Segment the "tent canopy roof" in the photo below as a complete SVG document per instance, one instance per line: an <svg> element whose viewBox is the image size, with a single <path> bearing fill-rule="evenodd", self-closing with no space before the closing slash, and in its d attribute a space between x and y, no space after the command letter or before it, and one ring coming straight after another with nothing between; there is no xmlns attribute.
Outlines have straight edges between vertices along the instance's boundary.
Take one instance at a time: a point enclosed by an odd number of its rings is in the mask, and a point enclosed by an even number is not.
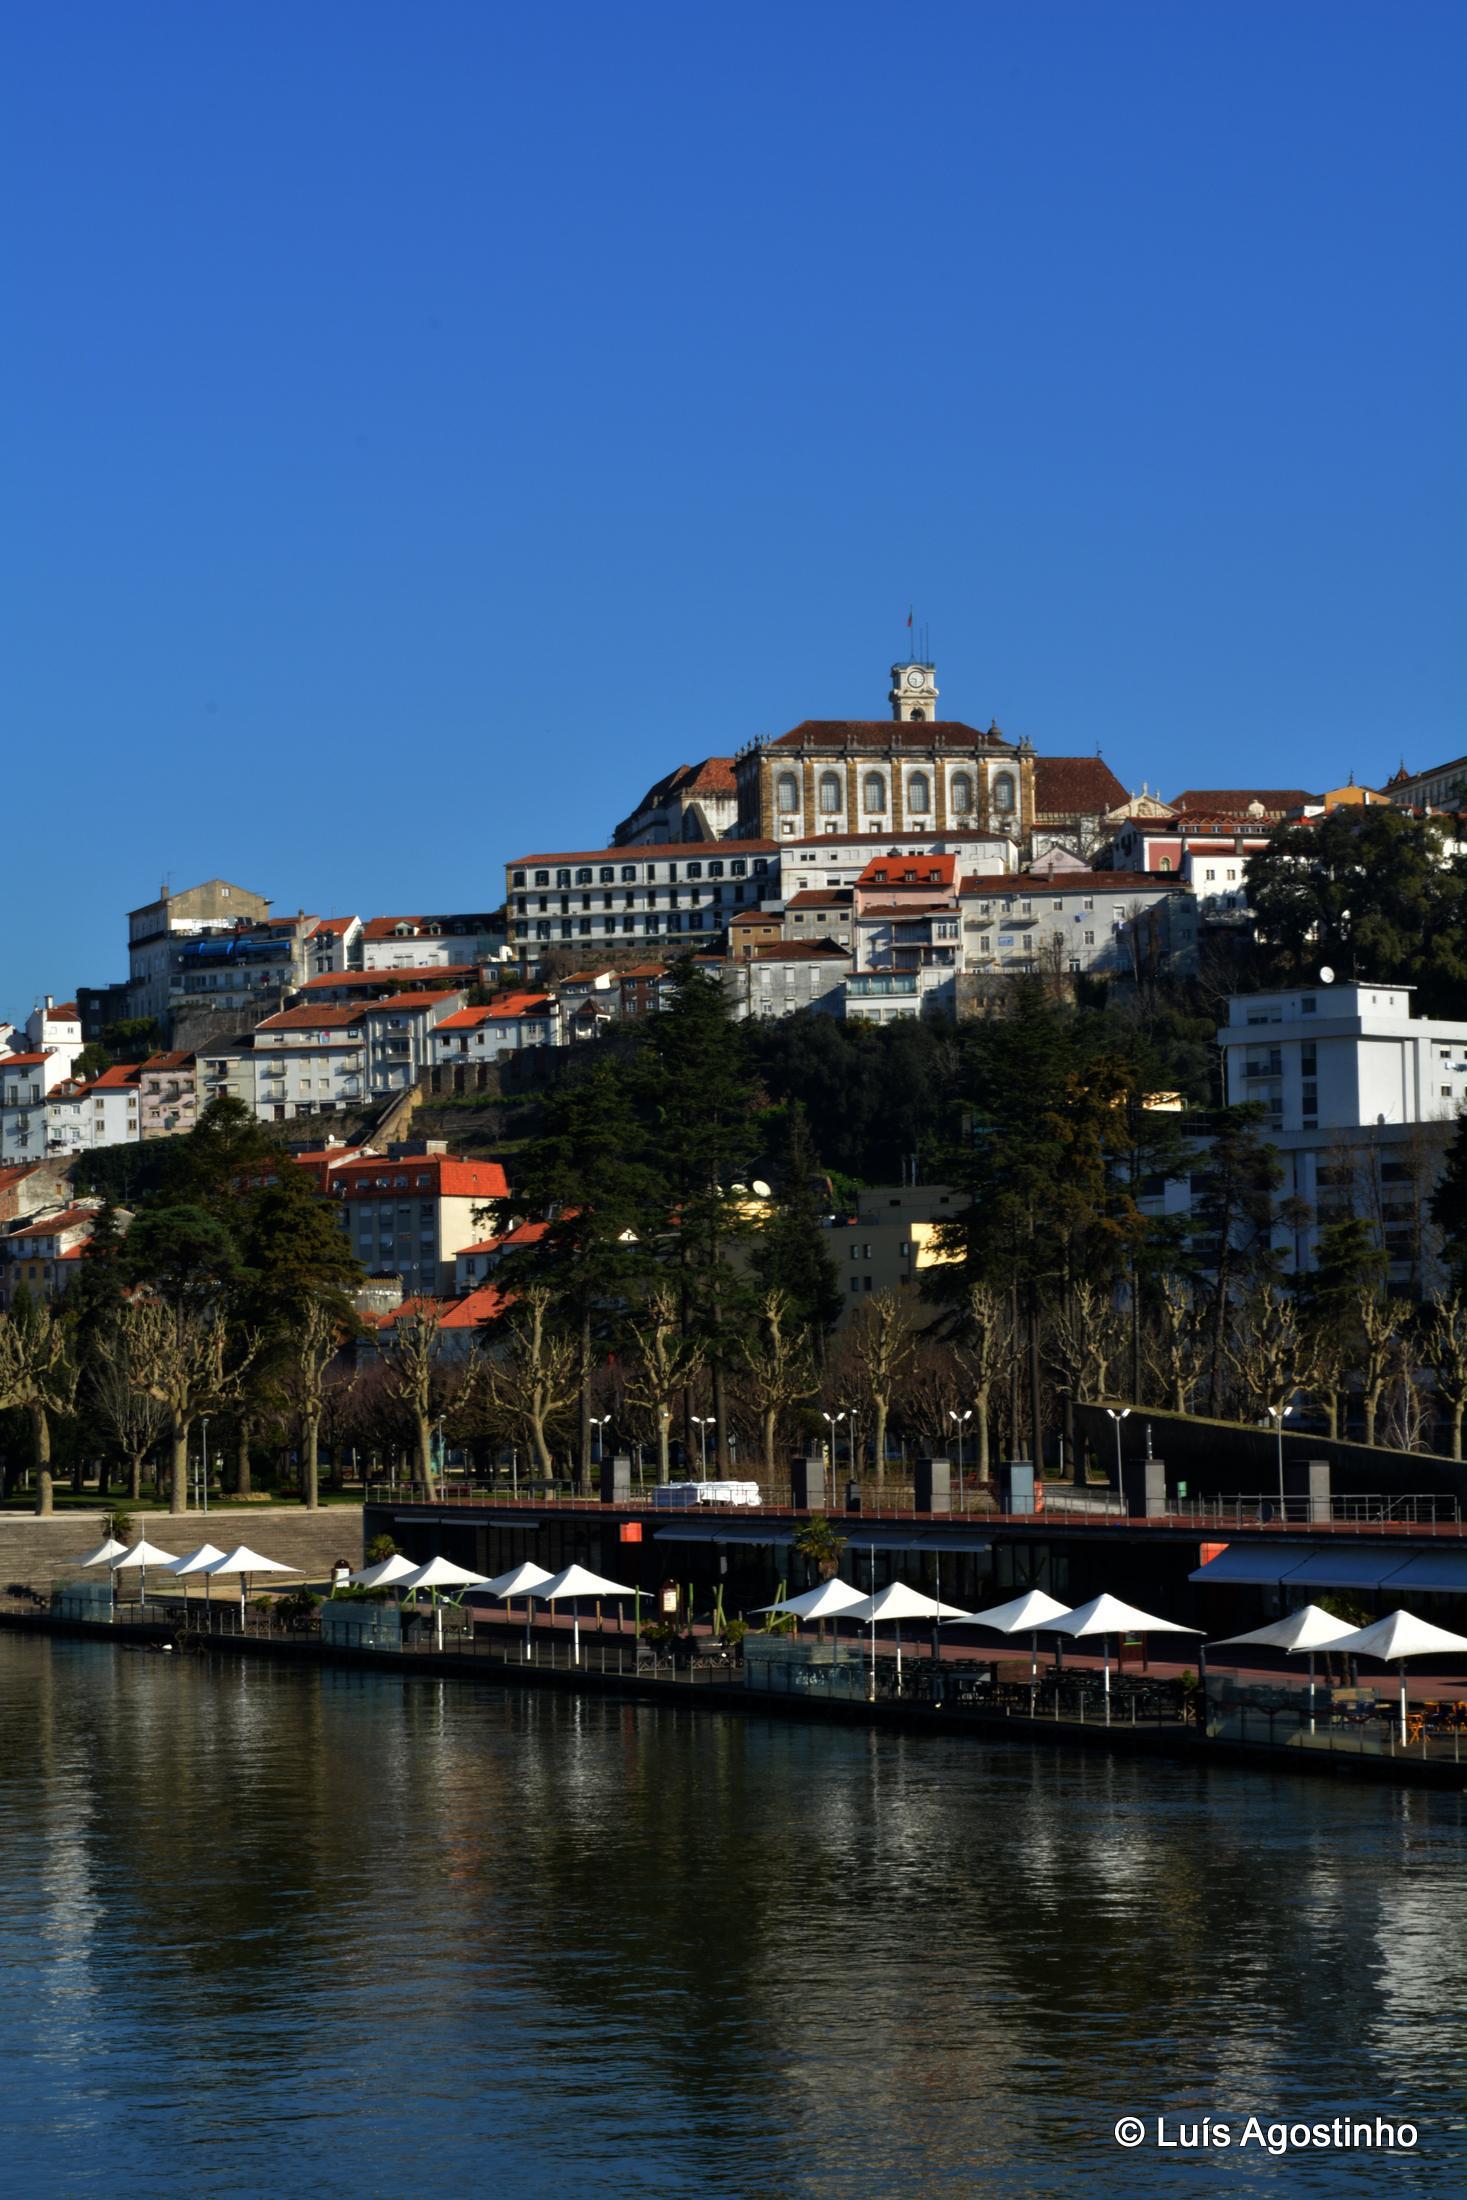
<svg viewBox="0 0 1467 2200"><path fill-rule="evenodd" d="M1054 1629L1060 1621L1069 1615L1070 1609L1043 1591L1033 1589L1006 1603L968 1615L973 1622L1004 1634Z"/></svg>
<svg viewBox="0 0 1467 2200"><path fill-rule="evenodd" d="M1356 1631L1346 1622L1312 1604L1307 1605L1256 1630L1210 1644L1209 1648L1253 1645L1303 1652L1336 1648Z"/></svg>
<svg viewBox="0 0 1467 2200"><path fill-rule="evenodd" d="M246 1575L269 1572L279 1573L300 1571L296 1567L267 1557L240 1543L204 1570L215 1575Z"/></svg>
<svg viewBox="0 0 1467 2200"><path fill-rule="evenodd" d="M820 1619L845 1614L855 1606L867 1602L862 1592L835 1576L800 1595L758 1609L762 1611L787 1615L801 1619Z"/></svg>
<svg viewBox="0 0 1467 2200"><path fill-rule="evenodd" d="M451 1587L485 1586L487 1578L440 1556L436 1557L412 1569L406 1574L399 1577L398 1584L404 1591L425 1588L433 1589Z"/></svg>
<svg viewBox="0 0 1467 2200"><path fill-rule="evenodd" d="M1457 1655L1467 1652L1467 1638L1399 1609L1369 1626L1347 1634L1334 1646L1350 1654L1392 1661L1439 1653Z"/></svg>
<svg viewBox="0 0 1467 2200"><path fill-rule="evenodd" d="M176 1555L141 1539L110 1562L114 1570L125 1570L137 1567L172 1565Z"/></svg>
<svg viewBox="0 0 1467 2200"><path fill-rule="evenodd" d="M894 1582L848 1608L842 1616L861 1623L923 1619L964 1618L968 1616L962 1608L951 1606L903 1582Z"/></svg>
<svg viewBox="0 0 1467 2200"><path fill-rule="evenodd" d="M503 1598L524 1595L552 1578L550 1572L531 1561L525 1561L510 1570L483 1583L483 1588L496 1597Z"/></svg>
<svg viewBox="0 0 1467 2200"><path fill-rule="evenodd" d="M553 1601L561 1598L635 1596L636 1590L596 1574L580 1564L572 1564L526 1592L538 1600Z"/></svg>
<svg viewBox="0 0 1467 2200"><path fill-rule="evenodd" d="M1201 1634L1203 1630L1148 1615L1107 1592L1072 1611L1065 1619L1053 1622L1055 1631L1074 1637L1128 1633L1171 1632Z"/></svg>

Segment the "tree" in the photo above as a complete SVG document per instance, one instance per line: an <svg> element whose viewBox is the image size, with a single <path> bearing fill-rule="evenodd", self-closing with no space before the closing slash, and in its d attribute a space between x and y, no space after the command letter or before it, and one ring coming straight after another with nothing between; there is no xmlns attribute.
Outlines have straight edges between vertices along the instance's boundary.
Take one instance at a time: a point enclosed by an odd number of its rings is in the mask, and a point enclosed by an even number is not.
<svg viewBox="0 0 1467 2200"><path fill-rule="evenodd" d="M755 1244L752 1267L765 1292L780 1291L786 1302L788 1315L812 1336L818 1348L839 1319L844 1302L824 1220L827 1201L820 1191L819 1159L812 1144L803 1107L796 1101L784 1110L774 1199L764 1218Z"/></svg>
<svg viewBox="0 0 1467 2200"><path fill-rule="evenodd" d="M1146 1367L1154 1379L1161 1405L1178 1414L1189 1413L1207 1363L1208 1347L1201 1310L1189 1288L1178 1278L1162 1279L1146 1335Z"/></svg>
<svg viewBox="0 0 1467 2200"><path fill-rule="evenodd" d="M1450 1295L1436 1294L1431 1302L1432 1316L1424 1335L1422 1345L1424 1360L1433 1368L1437 1401L1447 1412L1452 1459L1463 1460L1463 1425L1467 1407L1467 1303L1458 1291Z"/></svg>
<svg viewBox="0 0 1467 2200"><path fill-rule="evenodd" d="M411 1302L392 1324L386 1354L387 1392L405 1411L412 1426L418 1476L430 1501L436 1495L432 1442L432 1423L435 1401L435 1383L442 1347L441 1315L432 1301Z"/></svg>
<svg viewBox="0 0 1467 2200"><path fill-rule="evenodd" d="M543 1286L532 1285L517 1297L502 1328L502 1341L487 1376L492 1399L523 1432L540 1474L548 1480L555 1474L550 1441L551 1426L580 1393L577 1343L552 1321L550 1294Z"/></svg>
<svg viewBox="0 0 1467 2200"><path fill-rule="evenodd" d="M175 1307L216 1307L240 1277L241 1263L234 1235L224 1220L199 1203L168 1203L138 1213L118 1255L119 1272L125 1283L143 1286Z"/></svg>
<svg viewBox="0 0 1467 2200"><path fill-rule="evenodd" d="M143 1464L159 1445L169 1424L163 1404L139 1387L132 1355L131 1330L120 1310L110 1333L99 1341L86 1360L85 1397L108 1445L114 1450L125 1471L128 1500L135 1504L140 1500Z"/></svg>
<svg viewBox="0 0 1467 2200"><path fill-rule="evenodd" d="M77 1371L70 1355L66 1322L43 1300L35 1299L23 1286L16 1292L9 1315L0 1317L0 1409L21 1407L31 1426L36 1478L35 1512L42 1516L51 1514L53 1502L51 1463L52 1418L71 1413L76 1396Z"/></svg>
<svg viewBox="0 0 1467 2200"><path fill-rule="evenodd" d="M905 1308L893 1293L884 1290L865 1302L851 1332L852 1351L872 1413L874 1466L878 1492L883 1487L887 1428L896 1391L916 1349L912 1322Z"/></svg>
<svg viewBox="0 0 1467 2200"><path fill-rule="evenodd" d="M759 1300L757 1338L743 1340L742 1348L759 1411L762 1451L766 1473L772 1480L776 1471L776 1434L781 1417L802 1400L814 1396L817 1388L809 1350L809 1332L799 1325L797 1313L788 1294L777 1287L766 1291Z"/></svg>
<svg viewBox="0 0 1467 2200"><path fill-rule="evenodd" d="M1234 1291L1273 1273L1272 1235L1276 1194L1283 1175L1277 1153L1261 1136L1262 1108L1249 1104L1219 1110L1210 1144L1197 1172L1201 1187L1193 1207L1193 1227L1200 1242L1196 1248L1200 1261L1213 1270L1214 1286L1207 1378L1207 1412L1218 1415Z"/></svg>
<svg viewBox="0 0 1467 2200"><path fill-rule="evenodd" d="M538 1135L530 1144L516 1172L516 1203L548 1219L542 1235L508 1263L504 1277L511 1291L532 1283L546 1290L576 1340L579 1407L577 1487L584 1490L590 1472L592 1384L597 1349L616 1342L631 1297L648 1263L647 1241L654 1222L661 1224L656 1176L643 1157L640 1130L626 1073L617 1065L602 1062L587 1075L569 1080L547 1098Z"/></svg>
<svg viewBox="0 0 1467 2200"><path fill-rule="evenodd" d="M995 1393L1011 1370L1019 1345L1005 1295L978 1281L970 1285L955 1354L958 1369L973 1408L977 1477L984 1482L990 1478L990 1419Z"/></svg>
<svg viewBox="0 0 1467 2200"><path fill-rule="evenodd" d="M295 1331L289 1371L289 1389L303 1429L302 1501L308 1509L319 1509L319 1435L324 1407L327 1369L341 1347L340 1321L324 1301L316 1298L306 1304Z"/></svg>
<svg viewBox="0 0 1467 2200"><path fill-rule="evenodd" d="M330 1202L318 1193L306 1171L286 1163L267 1184L245 1197L239 1223L240 1269L234 1299L235 1318L258 1339L257 1379L274 1387L293 1407L301 1423L302 1501L312 1510L319 1506L319 1445L326 1372L345 1339L358 1327L351 1298L363 1275ZM248 1476L248 1428L246 1424L243 1472Z"/></svg>
<svg viewBox="0 0 1467 2200"><path fill-rule="evenodd" d="M1460 1014L1467 994L1467 867L1459 857L1444 857L1444 826L1439 819L1417 819L1389 804L1344 807L1304 825L1281 825L1246 865L1248 896L1275 978L1312 978L1323 964L1349 979L1365 976L1385 984L1409 983L1420 988L1420 1005L1427 1015Z"/></svg>
<svg viewBox="0 0 1467 2200"><path fill-rule="evenodd" d="M814 1513L793 1532L792 1545L795 1553L808 1564L822 1582L831 1579L838 1573L847 1540L835 1530L827 1516Z"/></svg>
<svg viewBox="0 0 1467 2200"><path fill-rule="evenodd" d="M1365 1424L1364 1440L1368 1446L1375 1443L1379 1408L1390 1384L1396 1357L1396 1340L1410 1319L1410 1305L1368 1286L1359 1293L1356 1310L1357 1332L1357 1359Z"/></svg>
<svg viewBox="0 0 1467 2200"><path fill-rule="evenodd" d="M658 1482L665 1486L670 1480L669 1429L672 1411L678 1397L691 1385L704 1364L705 1350L702 1339L684 1334L674 1291L664 1283L650 1293L641 1317L629 1324L635 1352L624 1382L629 1405L647 1410L653 1421L658 1454Z"/></svg>
<svg viewBox="0 0 1467 2200"><path fill-rule="evenodd" d="M129 1304L125 1316L127 1350L138 1387L167 1413L171 1455L170 1511L178 1515L187 1511L188 1440L199 1414L216 1412L236 1402L256 1349L255 1339L231 1340L223 1315L217 1308L204 1308L159 1298L136 1298Z"/></svg>
<svg viewBox="0 0 1467 2200"><path fill-rule="evenodd" d="M1265 1284L1257 1286L1237 1308L1228 1352L1247 1404L1258 1419L1271 1413L1278 1418L1297 1392L1310 1384L1307 1338L1294 1303Z"/></svg>

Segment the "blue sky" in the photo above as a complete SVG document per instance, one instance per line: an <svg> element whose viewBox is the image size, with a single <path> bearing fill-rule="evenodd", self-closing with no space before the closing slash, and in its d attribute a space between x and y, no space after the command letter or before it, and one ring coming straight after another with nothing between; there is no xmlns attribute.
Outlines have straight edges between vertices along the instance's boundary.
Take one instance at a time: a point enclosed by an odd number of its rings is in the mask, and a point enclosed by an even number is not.
<svg viewBox="0 0 1467 2200"><path fill-rule="evenodd" d="M321 913L494 905L504 858L528 847L592 845L662 770L816 715L878 715L909 601L930 625L946 710L1066 754L1101 749L1128 784L1315 784L1458 754L1464 741L1464 91L1467 9L1304 0L1178 6L1087 0L916 6L399 5L76 5L9 14L0 149L7 212L0 381L7 521L0 552L7 839L13 875L0 1011L125 974L125 909L214 873Z"/></svg>

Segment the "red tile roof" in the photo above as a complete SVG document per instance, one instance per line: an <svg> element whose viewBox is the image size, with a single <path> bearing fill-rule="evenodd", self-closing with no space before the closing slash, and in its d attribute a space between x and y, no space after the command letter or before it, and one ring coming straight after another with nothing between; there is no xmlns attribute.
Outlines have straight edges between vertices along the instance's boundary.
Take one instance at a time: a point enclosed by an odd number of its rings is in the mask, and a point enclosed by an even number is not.
<svg viewBox="0 0 1467 2200"><path fill-rule="evenodd" d="M554 851L520 855L510 859L507 867L511 869L537 865L551 866L581 863L626 863L679 860L687 856L701 861L711 854L721 857L777 852L778 842L756 840L720 840L715 843L676 843L618 846L589 850Z"/></svg>
<svg viewBox="0 0 1467 2200"><path fill-rule="evenodd" d="M46 1020L73 1021L79 1020L80 1013L77 1003L72 1002L54 1004L43 1012Z"/></svg>
<svg viewBox="0 0 1467 2200"><path fill-rule="evenodd" d="M112 1089L135 1086L140 1076L142 1065L115 1065L102 1072L87 1089L107 1088Z"/></svg>
<svg viewBox="0 0 1467 2200"><path fill-rule="evenodd" d="M167 1052L148 1057L139 1065L141 1072L164 1073L193 1065L196 1058L193 1052Z"/></svg>
<svg viewBox="0 0 1467 2200"><path fill-rule="evenodd" d="M299 1007L277 1013L265 1019L255 1027L257 1032L318 1029L322 1030L341 1029L361 1022L366 1012L363 1005L344 1004Z"/></svg>
<svg viewBox="0 0 1467 2200"><path fill-rule="evenodd" d="M459 998L462 988L440 991L414 991L404 995L367 1003L361 1013L368 1016L390 1013L422 1013L441 1002Z"/></svg>
<svg viewBox="0 0 1467 2200"><path fill-rule="evenodd" d="M817 960L851 961L849 950L829 942L813 941L781 942L757 944L753 949L751 959L758 962Z"/></svg>
<svg viewBox="0 0 1467 2200"><path fill-rule="evenodd" d="M90 1208L73 1206L58 1213L41 1217L32 1217L20 1223L6 1235L5 1242L11 1246L24 1239L56 1235L85 1226L95 1226L96 1211Z"/></svg>
<svg viewBox="0 0 1467 2200"><path fill-rule="evenodd" d="M806 720L770 744L773 748L874 749L905 747L1012 751L1013 746L994 725L985 733L961 721L905 721L887 720Z"/></svg>
<svg viewBox="0 0 1467 2200"><path fill-rule="evenodd" d="M48 1049L23 1053L0 1055L0 1070L24 1066L36 1066L51 1058L56 1050Z"/></svg>
<svg viewBox="0 0 1467 2200"><path fill-rule="evenodd" d="M1152 890L1185 891L1185 883L1178 875L1166 873L1104 871L1085 871L1050 874L1024 873L976 875L965 878L960 889L962 896L983 898L1020 893L1051 897L1078 892L1089 894Z"/></svg>
<svg viewBox="0 0 1467 2200"><path fill-rule="evenodd" d="M509 1195L506 1176L501 1164L437 1155L398 1158L370 1157L348 1162L332 1171L332 1192L350 1198L389 1198L405 1192L426 1192L435 1197L472 1197L485 1201L506 1199Z"/></svg>
<svg viewBox="0 0 1467 2200"><path fill-rule="evenodd" d="M477 966L468 964L406 968L393 970L339 971L322 973L306 980L298 990L303 993L345 988L356 991L376 991L380 994L421 980L441 987L446 979L460 978L467 985L477 981Z"/></svg>
<svg viewBox="0 0 1467 2200"><path fill-rule="evenodd" d="M488 1004L462 1009L442 1019L436 1027L437 1031L466 1030L503 1019L548 1014L554 1010L551 996L539 993L507 994Z"/></svg>
<svg viewBox="0 0 1467 2200"><path fill-rule="evenodd" d="M629 815L635 817L648 810L660 807L675 794L686 797L704 794L731 797L736 793L734 761L728 757L710 757L695 765L679 765L650 787Z"/></svg>
<svg viewBox="0 0 1467 2200"><path fill-rule="evenodd" d="M1180 811L1198 811L1211 814L1244 817L1253 802L1259 803L1267 815L1282 816L1292 810L1319 801L1320 797L1299 789L1186 789L1173 800L1171 807Z"/></svg>
<svg viewBox="0 0 1467 2200"><path fill-rule="evenodd" d="M897 857L885 856L873 858L866 866L856 882L858 888L880 887L884 889L930 889L934 886L950 888L954 886L959 858L955 855L904 854Z"/></svg>
<svg viewBox="0 0 1467 2200"><path fill-rule="evenodd" d="M848 908L853 904L852 890L848 888L828 889L805 888L787 897L785 909L834 906Z"/></svg>
<svg viewBox="0 0 1467 2200"><path fill-rule="evenodd" d="M1034 808L1036 820L1042 821L1064 817L1103 815L1129 801L1128 791L1100 757L1070 757L1038 756L1034 765Z"/></svg>

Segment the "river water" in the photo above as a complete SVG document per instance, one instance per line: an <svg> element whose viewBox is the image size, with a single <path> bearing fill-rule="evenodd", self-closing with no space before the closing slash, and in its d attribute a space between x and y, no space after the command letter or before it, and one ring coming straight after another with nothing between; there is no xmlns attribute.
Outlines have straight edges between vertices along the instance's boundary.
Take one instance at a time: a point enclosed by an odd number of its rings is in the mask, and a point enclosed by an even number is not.
<svg viewBox="0 0 1467 2200"><path fill-rule="evenodd" d="M0 1636L0 2078L5 2095L3 2190L50 2196L467 2194L1002 2195L1161 2196L1226 2184L1231 2193L1459 2193L1467 2188L1467 1867L1457 1799L979 1743L834 1731L806 1724L504 1692L486 1685L290 1671ZM1342 2113L1416 2124L1414 2151L1264 2151L1245 2119L1320 2122ZM1232 2125L1231 2149L1158 2149L1153 2135L1210 2115ZM1124 2113L1148 2123L1142 2147L1122 2151L1112 2129Z"/></svg>

